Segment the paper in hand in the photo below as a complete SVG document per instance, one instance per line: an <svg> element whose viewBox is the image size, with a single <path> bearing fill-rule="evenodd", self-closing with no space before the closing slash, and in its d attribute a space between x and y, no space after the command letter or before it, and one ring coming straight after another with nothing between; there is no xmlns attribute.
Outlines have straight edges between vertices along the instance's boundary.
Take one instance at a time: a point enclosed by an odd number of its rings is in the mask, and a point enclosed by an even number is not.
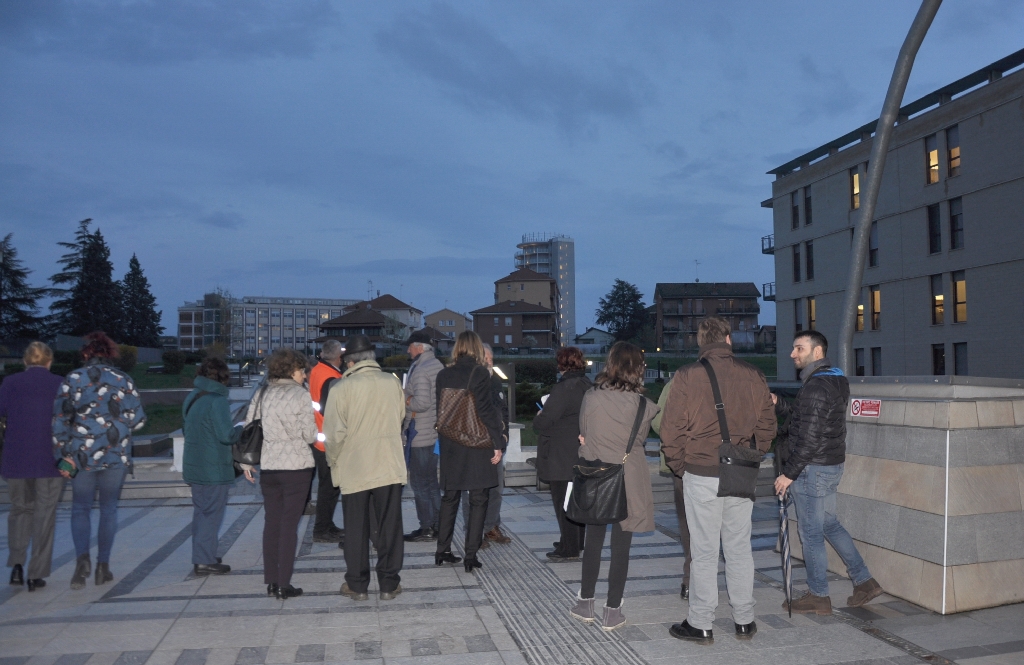
<svg viewBox="0 0 1024 665"><path fill-rule="evenodd" d="M563 508L565 512L568 508L569 503L573 487L573 481L568 481L567 488Z"/></svg>

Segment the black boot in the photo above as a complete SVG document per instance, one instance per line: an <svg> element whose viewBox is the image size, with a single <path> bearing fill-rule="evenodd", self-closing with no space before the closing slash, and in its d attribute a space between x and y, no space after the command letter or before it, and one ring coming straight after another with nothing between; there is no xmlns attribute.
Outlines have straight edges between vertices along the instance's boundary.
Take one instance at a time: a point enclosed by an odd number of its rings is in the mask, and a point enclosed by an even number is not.
<svg viewBox="0 0 1024 665"><path fill-rule="evenodd" d="M99 586L113 580L114 576L109 569L109 564L106 562L98 562L95 571L95 585Z"/></svg>
<svg viewBox="0 0 1024 665"><path fill-rule="evenodd" d="M76 568L70 584L71 589L78 590L85 588L87 578L91 574L92 570L91 562L89 552L78 556L76 563Z"/></svg>
<svg viewBox="0 0 1024 665"><path fill-rule="evenodd" d="M10 584L19 586L24 584L24 579L23 568L21 564L15 564L12 568L10 579Z"/></svg>

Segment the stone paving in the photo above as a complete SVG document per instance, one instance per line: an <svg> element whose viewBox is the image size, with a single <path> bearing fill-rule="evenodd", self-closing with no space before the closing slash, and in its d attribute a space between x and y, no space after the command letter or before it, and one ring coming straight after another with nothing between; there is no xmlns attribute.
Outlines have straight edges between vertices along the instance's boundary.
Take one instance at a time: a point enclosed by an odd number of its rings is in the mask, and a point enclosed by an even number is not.
<svg viewBox="0 0 1024 665"><path fill-rule="evenodd" d="M844 608L832 617L788 616L782 609L779 557L774 551L778 509L771 497L757 501L752 541L757 569L755 591L758 634L750 643L734 640L723 576L714 645L698 646L669 638L668 626L685 618L686 602L678 597L682 558L673 506L657 504L657 530L634 538L624 609L629 624L610 634L570 619L568 609L580 583L580 562L549 564L544 556L558 535L548 494L529 488L506 488L502 518L513 543L480 551L484 569L468 575L459 567L433 565L433 543L407 543L401 596L381 602L372 584L369 601L357 602L338 595L345 564L336 545L311 542L311 519L304 517L294 584L306 590L302 597L282 602L266 596L261 574L262 503L258 490L239 481L232 494L221 539L221 552L234 571L225 577L194 578L190 562L190 502L184 498L122 500L113 560L114 583L72 592L68 586L74 564L67 503L59 510L54 568L47 587L33 593L4 585L0 590L0 665L269 665L281 663L408 663L418 665L592 663L678 663L740 665L839 663L846 665L908 665L919 662L988 665L1024 664L1024 606L1018 605L943 617L887 595L860 609ZM833 607L843 608L852 587L847 579L831 576ZM415 526L415 509L408 488L402 508L407 532ZM804 590L802 566L794 564L797 592ZM598 584L599 607L607 585Z"/></svg>

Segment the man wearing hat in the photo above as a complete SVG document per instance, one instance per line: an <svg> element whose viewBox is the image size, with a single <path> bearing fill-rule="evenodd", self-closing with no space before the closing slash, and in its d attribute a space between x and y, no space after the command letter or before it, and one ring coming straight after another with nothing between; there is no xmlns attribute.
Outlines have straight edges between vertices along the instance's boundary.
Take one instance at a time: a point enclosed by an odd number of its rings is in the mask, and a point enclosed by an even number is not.
<svg viewBox="0 0 1024 665"><path fill-rule="evenodd" d="M404 424L405 442L407 447L409 479L415 499L419 528L404 537L408 542L422 542L436 540L441 496L438 480L439 457L434 450L437 434L435 430L436 416L436 376L444 366L435 356L431 338L427 332L420 330L412 333L407 341L409 355L413 362L407 375L404 392L406 397L406 415Z"/></svg>
<svg viewBox="0 0 1024 665"><path fill-rule="evenodd" d="M343 380L331 389L325 407L323 429L326 453L334 483L341 491L345 526L344 553L347 571L340 593L356 600L366 600L370 577L369 556L370 521L375 519L378 528L376 569L381 600L391 600L401 592L400 577L404 554L401 502L402 486L408 481L403 450L402 425L405 414L405 399L400 382L393 374L382 372L375 358L375 347L366 336L356 335L348 339L342 360L344 367ZM373 518L370 508L371 499L376 514Z"/></svg>

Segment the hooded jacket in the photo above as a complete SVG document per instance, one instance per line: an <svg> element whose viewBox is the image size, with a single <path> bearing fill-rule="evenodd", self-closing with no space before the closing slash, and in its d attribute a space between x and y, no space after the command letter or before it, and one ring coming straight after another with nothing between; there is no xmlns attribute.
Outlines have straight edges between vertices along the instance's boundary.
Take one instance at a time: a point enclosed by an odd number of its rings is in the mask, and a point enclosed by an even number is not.
<svg viewBox="0 0 1024 665"><path fill-rule="evenodd" d="M794 481L808 464L827 466L839 465L845 463L846 410L850 395L849 382L840 368L832 367L827 358L814 362L802 370L803 383L793 403L779 399L775 407L776 414L788 421L788 437L786 443L779 452L783 464L782 473Z"/></svg>
<svg viewBox="0 0 1024 665"><path fill-rule="evenodd" d="M207 377L199 376L194 379L195 390L186 397L182 407L184 420L183 431L184 437L183 478L186 483L202 485L224 484L233 483L235 479L231 446L239 439L241 428L233 426L228 400L229 388Z"/></svg>

